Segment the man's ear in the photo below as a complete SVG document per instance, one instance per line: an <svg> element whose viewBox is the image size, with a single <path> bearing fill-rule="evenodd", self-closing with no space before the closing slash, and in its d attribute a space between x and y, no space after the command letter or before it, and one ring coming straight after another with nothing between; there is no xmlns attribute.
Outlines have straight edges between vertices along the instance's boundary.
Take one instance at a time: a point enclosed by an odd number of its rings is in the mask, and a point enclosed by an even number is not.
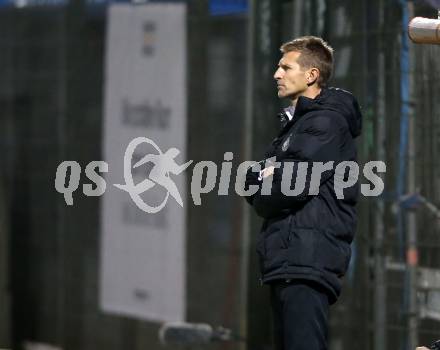
<svg viewBox="0 0 440 350"><path fill-rule="evenodd" d="M309 71L307 79L307 85L310 86L314 84L314 83L318 81L320 74L320 73L319 69L315 68L311 68Z"/></svg>

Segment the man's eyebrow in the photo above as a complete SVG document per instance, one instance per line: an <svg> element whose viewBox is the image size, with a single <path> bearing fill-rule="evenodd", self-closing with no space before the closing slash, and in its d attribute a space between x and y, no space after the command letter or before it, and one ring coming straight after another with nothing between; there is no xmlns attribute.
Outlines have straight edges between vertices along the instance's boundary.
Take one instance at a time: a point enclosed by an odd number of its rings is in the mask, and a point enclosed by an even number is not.
<svg viewBox="0 0 440 350"><path fill-rule="evenodd" d="M286 67L290 68L292 67L288 64L284 62L280 61L278 64L279 67Z"/></svg>

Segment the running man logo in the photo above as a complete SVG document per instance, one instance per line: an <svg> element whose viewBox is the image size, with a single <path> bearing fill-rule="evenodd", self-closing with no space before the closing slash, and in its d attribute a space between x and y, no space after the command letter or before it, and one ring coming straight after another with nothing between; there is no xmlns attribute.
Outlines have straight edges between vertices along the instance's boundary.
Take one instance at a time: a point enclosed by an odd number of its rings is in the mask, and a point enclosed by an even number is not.
<svg viewBox="0 0 440 350"><path fill-rule="evenodd" d="M157 213L165 206L170 195L174 198L179 205L183 207L183 201L176 185L170 177L170 173L176 175L181 174L193 161L191 160L179 166L174 159L181 151L173 147L163 153L156 143L145 137L139 137L132 140L125 151L124 158L124 176L125 184L114 184L115 187L127 192L138 208L147 213ZM55 181L55 188L59 193L63 194L67 205L73 205L73 193L78 189L81 175L81 167L79 163L75 161L64 161L58 166ZM108 172L108 163L101 161L93 161L88 164L85 170L86 175L96 186L89 184L83 184L83 193L88 196L101 196L106 191L106 183L104 179L98 172ZM147 204L141 197L143 193L158 185L165 189L166 193L165 197L159 205L155 206ZM153 164L149 176L138 183L134 184L132 169L137 168L149 162ZM135 151L137 147L144 143L151 145L157 152L157 154L148 154L138 161L132 166Z"/></svg>
<svg viewBox="0 0 440 350"><path fill-rule="evenodd" d="M153 141L145 137L138 137L131 141L126 150L124 157L124 176L125 184L115 184L114 186L129 193L130 196L139 209L149 213L155 213L159 211L165 206L170 194L176 200L179 205L183 207L183 202L177 187L168 174L171 173L177 175L184 171L192 162L191 160L179 166L174 159L180 152L177 148L171 148L164 153L160 149ZM132 159L136 147L143 143L151 144L159 154L149 154L133 165L134 169L148 162L152 162L154 166L151 171L148 178L135 185L133 179L131 168ZM157 206L151 206L144 202L140 195L145 192L157 185L160 185L168 191L163 201Z"/></svg>

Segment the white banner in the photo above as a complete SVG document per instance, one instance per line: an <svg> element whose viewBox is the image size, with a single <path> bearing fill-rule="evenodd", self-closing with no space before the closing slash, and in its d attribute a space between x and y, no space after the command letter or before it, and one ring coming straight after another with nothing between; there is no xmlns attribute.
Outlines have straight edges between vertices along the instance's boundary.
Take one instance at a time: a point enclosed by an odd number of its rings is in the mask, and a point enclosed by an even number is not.
<svg viewBox="0 0 440 350"><path fill-rule="evenodd" d="M183 321L185 317L185 227L185 179L183 173L173 176L169 163L154 157L173 148L179 150L168 153L179 166L186 161L186 34L186 13L184 4L149 4L141 6L123 5L110 6L107 33L104 133L104 160L108 162L107 189L103 197L101 221L101 260L100 303L104 311L132 316L143 319L158 321ZM113 184L128 184L124 167L124 153L132 140L141 137L128 153L129 161L127 167L135 185L144 180L148 182L143 193L135 193L133 197L122 185L117 188ZM166 185L159 181L160 176L174 182L183 200L183 209ZM133 201L134 197L148 207L157 207L163 202L164 207L156 213L145 212ZM146 156L151 160L140 166L133 166Z"/></svg>

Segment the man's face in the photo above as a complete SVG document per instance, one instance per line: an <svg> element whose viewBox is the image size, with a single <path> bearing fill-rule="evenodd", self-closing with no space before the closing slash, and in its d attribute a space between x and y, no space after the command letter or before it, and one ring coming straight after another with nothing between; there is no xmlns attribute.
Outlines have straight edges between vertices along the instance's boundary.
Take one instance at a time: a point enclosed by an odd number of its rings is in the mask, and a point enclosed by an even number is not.
<svg viewBox="0 0 440 350"><path fill-rule="evenodd" d="M301 68L297 62L301 52L292 51L284 54L279 62L278 67L274 75L275 80L277 81L278 95L279 98L288 98L295 100L305 92L308 87L307 82L308 70Z"/></svg>

